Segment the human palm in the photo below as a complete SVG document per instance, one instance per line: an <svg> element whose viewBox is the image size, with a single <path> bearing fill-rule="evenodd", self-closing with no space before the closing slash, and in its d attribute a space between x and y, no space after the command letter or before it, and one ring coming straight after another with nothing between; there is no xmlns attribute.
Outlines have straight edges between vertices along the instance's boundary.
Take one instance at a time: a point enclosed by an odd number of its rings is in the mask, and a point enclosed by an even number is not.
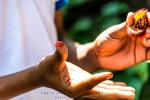
<svg viewBox="0 0 150 100"><path fill-rule="evenodd" d="M127 27L126 29L127 24L126 23L122 23L122 24L111 27L99 35L95 41L94 42L95 50L97 57L99 63L101 67L105 69L116 70L120 70L125 69L129 67L137 64L143 61L145 61L149 59L150 57L150 52L148 43L150 35L149 31L146 31L145 35L144 35L140 37L133 37L128 35L127 32ZM130 13L127 18L127 22L130 26L133 22L133 17ZM148 27L147 29L149 29Z"/></svg>
<svg viewBox="0 0 150 100"><path fill-rule="evenodd" d="M85 93L89 90L96 86L97 85L101 82L108 79L112 78L112 76L113 76L111 72L106 72L102 74L102 73L94 75L92 75L89 73L83 70L75 65L70 63L66 61L68 55L68 51L66 45L61 42L60 41L56 43L56 50L55 54L47 56L41 60L41 61L38 66L38 73L40 73L43 82L42 86L46 86L47 87L52 88L70 97L74 98L79 96Z"/></svg>
<svg viewBox="0 0 150 100"><path fill-rule="evenodd" d="M80 68L75 65L65 61L68 53L67 48L62 42L57 42L56 45L57 50L56 50L55 54L45 57L39 64L38 69L39 71L42 76L43 86L49 87L54 89L70 97L75 98L79 96L90 98L105 100L111 99L113 100L122 99L126 99L126 100L130 99L134 99L134 94L135 90L131 87L126 87L126 84L121 82L114 82L106 80L112 78L113 74L109 72L105 72L93 75Z"/></svg>
<svg viewBox="0 0 150 100"><path fill-rule="evenodd" d="M68 72L68 77L70 77L70 81L69 83L73 84L68 86L71 88L74 88L75 90L76 95L80 96L79 100L87 100L87 98L90 98L96 100L133 100L134 98L134 94L135 90L131 87L127 87L125 83L121 82L114 82L109 80L105 80L108 79L104 77L104 75L108 75L109 72L101 72L97 77L96 75L94 80L93 75L72 64L68 62L67 64ZM92 86L94 82L95 84L95 78L96 80L100 79L102 81L99 84L94 87ZM66 75L65 73L64 75Z"/></svg>

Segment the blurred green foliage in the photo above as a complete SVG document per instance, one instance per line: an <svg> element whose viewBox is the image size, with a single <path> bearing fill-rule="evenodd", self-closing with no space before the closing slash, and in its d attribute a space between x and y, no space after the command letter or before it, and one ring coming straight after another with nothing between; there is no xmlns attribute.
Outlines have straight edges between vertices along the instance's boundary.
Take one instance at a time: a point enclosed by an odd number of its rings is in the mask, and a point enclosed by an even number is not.
<svg viewBox="0 0 150 100"><path fill-rule="evenodd" d="M131 11L134 12L134 10L136 10L142 7L145 7L145 2L139 3L140 0L134 0L131 2L130 0L124 1L126 0L70 0L70 2L63 8L64 20L65 24L65 28L67 32L69 37L78 42L82 44L85 43L93 41L100 33L109 27L113 25L118 24L126 20L127 13ZM117 81L121 81L127 83L127 85L134 87L136 90L136 96L135 100L139 100L141 92L141 87L142 89L143 84L147 82L149 74L149 70L148 69L149 64L148 62L144 62L142 63L122 71L114 71L114 78L111 80Z"/></svg>

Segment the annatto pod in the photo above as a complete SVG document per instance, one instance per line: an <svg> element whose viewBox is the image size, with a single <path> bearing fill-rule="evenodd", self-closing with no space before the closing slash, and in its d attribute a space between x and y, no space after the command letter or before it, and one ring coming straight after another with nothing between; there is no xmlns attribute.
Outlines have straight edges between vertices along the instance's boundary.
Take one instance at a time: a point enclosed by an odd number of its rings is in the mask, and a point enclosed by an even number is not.
<svg viewBox="0 0 150 100"><path fill-rule="evenodd" d="M146 29L148 26L148 17L147 16L148 10L144 8L142 9L140 9L134 13L134 22L132 26L131 24L131 26L127 28L127 32L129 36L134 37L143 36L145 33Z"/></svg>

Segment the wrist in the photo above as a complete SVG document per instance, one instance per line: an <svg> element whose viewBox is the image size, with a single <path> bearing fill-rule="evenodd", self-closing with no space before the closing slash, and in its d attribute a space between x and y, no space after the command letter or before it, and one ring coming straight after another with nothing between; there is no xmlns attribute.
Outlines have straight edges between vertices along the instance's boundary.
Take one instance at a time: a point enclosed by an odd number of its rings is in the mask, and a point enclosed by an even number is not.
<svg viewBox="0 0 150 100"><path fill-rule="evenodd" d="M45 86L45 81L46 79L44 73L40 67L40 65L38 63L35 67L34 65L34 75L36 79L36 83L37 83L39 87L44 86Z"/></svg>
<svg viewBox="0 0 150 100"><path fill-rule="evenodd" d="M96 55L94 48L94 42L93 42L83 45L78 46L77 50L76 48L77 53L77 57L81 64L81 68L89 72L94 72L100 69L99 63L98 63Z"/></svg>
<svg viewBox="0 0 150 100"><path fill-rule="evenodd" d="M51 56L50 58L51 54L50 56L47 56L42 59L39 64L34 68L36 68L36 72L38 83L39 81L40 86L48 87L49 88L53 88L54 90L55 86L55 82L53 78L52 78L55 74L54 70L55 71L54 69L53 69L55 65L54 65L53 61L50 60Z"/></svg>

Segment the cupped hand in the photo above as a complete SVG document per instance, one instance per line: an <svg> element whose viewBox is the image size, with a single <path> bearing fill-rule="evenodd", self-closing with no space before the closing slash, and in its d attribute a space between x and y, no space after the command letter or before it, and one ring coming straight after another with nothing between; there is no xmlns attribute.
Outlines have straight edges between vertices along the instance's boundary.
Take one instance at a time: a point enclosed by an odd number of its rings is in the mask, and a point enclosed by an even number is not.
<svg viewBox="0 0 150 100"><path fill-rule="evenodd" d="M110 82L104 82L104 81L113 77L113 74L110 72L105 72L97 74L92 75L78 67L77 66L65 61L68 55L68 51L66 45L62 42L58 41L56 44L56 50L55 54L48 56L42 59L38 66L38 71L39 75L41 78L42 86L46 86L47 87L52 88L72 98L75 98L79 96L84 96L92 97L101 98L99 97L105 98L105 97L107 98L102 100L108 100L108 98L107 97L115 99L122 98L128 99L129 98L134 98L134 89L123 86L114 86L114 84L109 81ZM96 92L99 95L94 96ZM120 83L123 84L125 83Z"/></svg>
<svg viewBox="0 0 150 100"><path fill-rule="evenodd" d="M95 87L91 90L84 96L81 97L77 100L134 100L134 96L135 90L131 87L126 86L126 84L122 82L114 82L110 80L105 80L107 81L104 81Z"/></svg>
<svg viewBox="0 0 150 100"><path fill-rule="evenodd" d="M67 58L68 54L68 50L66 46L63 42L59 41L56 44L56 50L55 54L47 56L48 57L43 58L41 62L39 63L38 68L38 72L40 75L43 86L49 87L54 89L70 97L74 98L79 96L83 94L94 87L95 86L101 82L105 80L109 79L114 75L110 72L102 73L94 75L92 75L83 70L76 66L70 63L65 61ZM82 78L83 77L85 78Z"/></svg>
<svg viewBox="0 0 150 100"><path fill-rule="evenodd" d="M94 46L94 51L96 55L96 58L98 62L99 66L105 69L114 70L122 70L130 67L139 63L150 59L150 48L149 50L150 44L150 27L147 28L146 31L143 36L133 37L128 35L127 32L127 27L131 26L133 24L134 20L134 13L130 12L127 17L126 22L123 23L118 25L113 26L109 28L100 34L96 39L93 44ZM147 14L148 18L148 22L150 25L150 13Z"/></svg>

